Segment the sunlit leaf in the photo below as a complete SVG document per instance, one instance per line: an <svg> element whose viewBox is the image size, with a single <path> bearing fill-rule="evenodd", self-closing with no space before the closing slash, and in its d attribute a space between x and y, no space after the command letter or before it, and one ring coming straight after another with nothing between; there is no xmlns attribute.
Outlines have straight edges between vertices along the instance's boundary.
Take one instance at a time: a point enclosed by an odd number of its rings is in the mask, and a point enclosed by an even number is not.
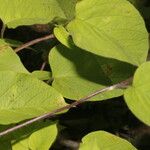
<svg viewBox="0 0 150 150"><path fill-rule="evenodd" d="M48 150L51 146L55 139L57 135L57 129L56 124L53 124L48 121L46 122L42 122L42 124L36 123L36 125L35 127L39 126L39 127L41 126L42 127L35 131L34 130L33 125L30 127L26 127L26 131L28 129L32 131L33 132L29 134L31 135L25 136L24 135L22 139L20 136L22 135L20 133L15 135L16 137L16 141L15 139L12 143L12 150ZM44 124L45 126L45 127L43 126Z"/></svg>
<svg viewBox="0 0 150 150"><path fill-rule="evenodd" d="M2 40L0 40L0 71L7 70L18 72L27 73L29 73L26 69L21 62L19 57L18 56L9 45Z"/></svg>
<svg viewBox="0 0 150 150"><path fill-rule="evenodd" d="M54 28L54 33L57 39L64 45L69 48L70 47L69 42L69 34L63 26L59 26Z"/></svg>
<svg viewBox="0 0 150 150"><path fill-rule="evenodd" d="M53 78L51 76L51 72L47 71L43 71L38 70L34 71L32 73L33 76L41 80L50 80L48 79Z"/></svg>
<svg viewBox="0 0 150 150"><path fill-rule="evenodd" d="M142 64L137 70L134 76L133 83L133 85L126 90L125 93L124 97L127 104L130 109L136 116L137 117L142 121L147 124L150 125L150 74L149 76L150 70L150 62L145 62L147 63Z"/></svg>
<svg viewBox="0 0 150 150"><path fill-rule="evenodd" d="M13 1L8 0L2 1L4 0L0 0L0 17L5 24L9 26L7 27L14 28L21 25L41 24L47 23L56 19L63 20L69 20L73 17L74 13L74 10L73 12L76 2L76 0L11 0Z"/></svg>
<svg viewBox="0 0 150 150"><path fill-rule="evenodd" d="M136 150L136 148L131 144L127 141L116 136L111 134L104 131L95 131L97 132L93 132L87 135L82 139L82 144L81 142L79 150Z"/></svg>
<svg viewBox="0 0 150 150"><path fill-rule="evenodd" d="M67 28L73 39L76 45L85 50L101 56L106 57L112 58L130 63L138 66L146 61L148 50L148 34L145 27L145 23L139 13L132 4L131 4L126 0L83 0L79 1L76 7L76 17L73 21L68 24Z"/></svg>
<svg viewBox="0 0 150 150"><path fill-rule="evenodd" d="M38 131L34 132L29 138L29 145L30 149L35 150L39 149L40 150L48 150L54 141L57 135L57 128L55 124L53 125L51 125L47 127L43 128Z"/></svg>
<svg viewBox="0 0 150 150"><path fill-rule="evenodd" d="M0 74L0 124L8 124L18 122L27 119L32 118L45 113L53 110L64 105L65 105L64 99L63 98L61 94L60 94L53 88L39 80L35 78L30 75L8 71L1 71Z"/></svg>

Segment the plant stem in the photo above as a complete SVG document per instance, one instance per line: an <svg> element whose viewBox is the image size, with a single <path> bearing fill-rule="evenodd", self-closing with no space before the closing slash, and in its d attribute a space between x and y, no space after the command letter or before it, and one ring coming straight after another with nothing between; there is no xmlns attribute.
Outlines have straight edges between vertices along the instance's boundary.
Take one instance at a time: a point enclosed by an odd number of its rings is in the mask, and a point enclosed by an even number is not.
<svg viewBox="0 0 150 150"><path fill-rule="evenodd" d="M118 88L127 88L132 82L132 78L133 77L129 78L128 79L121 82L105 88L99 90L92 93L87 96L80 99L79 100L67 105L50 112L40 116L27 121L19 125L17 125L2 132L0 132L0 137L1 137L17 130L31 124L35 122L40 121L44 119L51 118L55 116L56 114L68 109L69 109L87 101L91 98L95 96L104 92L110 91Z"/></svg>
<svg viewBox="0 0 150 150"><path fill-rule="evenodd" d="M43 62L41 66L40 70L43 71L47 63L45 62Z"/></svg>
<svg viewBox="0 0 150 150"><path fill-rule="evenodd" d="M1 32L1 38L3 39L6 27L6 26L3 22Z"/></svg>
<svg viewBox="0 0 150 150"><path fill-rule="evenodd" d="M20 46L14 50L16 53L22 50L23 49L35 44L40 43L38 42L45 41L46 40L55 38L56 37L52 34L48 35L47 35L43 37L35 39L24 44Z"/></svg>

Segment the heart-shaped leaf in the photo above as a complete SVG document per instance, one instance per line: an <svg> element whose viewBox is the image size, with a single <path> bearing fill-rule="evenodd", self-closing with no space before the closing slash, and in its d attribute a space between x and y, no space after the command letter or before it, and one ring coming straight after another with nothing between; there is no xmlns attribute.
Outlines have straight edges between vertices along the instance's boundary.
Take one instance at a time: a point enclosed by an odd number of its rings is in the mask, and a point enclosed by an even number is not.
<svg viewBox="0 0 150 150"><path fill-rule="evenodd" d="M111 85L119 82L126 79L131 76L132 76L133 73L135 68L131 65L114 60L110 59L105 59L84 51L72 45L72 47L68 48L62 45L59 45L51 50L49 57L49 61L52 69L52 76L54 80L52 84L52 86L60 92L65 97L70 99L74 99L76 100L81 98L84 96L86 96L95 91ZM122 95L123 94L123 90L121 89L117 89L110 92L104 93L92 98L92 100L101 100L110 98Z"/></svg>
<svg viewBox="0 0 150 150"><path fill-rule="evenodd" d="M147 124L150 125L150 74L149 76L150 70L150 62L146 62L139 67L135 73L133 81L133 85L125 91L124 97L127 104L130 109L136 116L137 117L142 121Z"/></svg>
<svg viewBox="0 0 150 150"><path fill-rule="evenodd" d="M30 149L35 150L39 149L40 150L48 150L54 141L57 135L57 129L56 124L52 125L51 125L47 127L43 128L38 131L34 132L29 138L29 145Z"/></svg>
<svg viewBox="0 0 150 150"><path fill-rule="evenodd" d="M16 131L17 132L13 134L13 137L15 137L14 141L13 139L11 140L12 146L12 150L30 150L28 149L35 150L48 150L54 141L57 135L57 129L56 124L49 121L41 121L43 122L39 122L33 125L33 124L20 130ZM27 135L27 132L31 132L32 133L28 133ZM25 134L23 134L24 132Z"/></svg>
<svg viewBox="0 0 150 150"><path fill-rule="evenodd" d="M146 61L148 50L148 34L146 30L144 22L138 11L126 0L83 0L79 1L76 7L76 17L73 21L68 24L67 28L73 39L76 45L85 50L101 56L106 57L112 58L130 63L137 66Z"/></svg>

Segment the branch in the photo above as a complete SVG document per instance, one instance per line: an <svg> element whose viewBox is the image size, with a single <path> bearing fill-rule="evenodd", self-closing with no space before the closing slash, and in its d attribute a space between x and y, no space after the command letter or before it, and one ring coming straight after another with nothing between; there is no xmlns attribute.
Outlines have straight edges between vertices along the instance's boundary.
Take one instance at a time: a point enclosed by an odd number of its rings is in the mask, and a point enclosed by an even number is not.
<svg viewBox="0 0 150 150"><path fill-rule="evenodd" d="M3 39L6 27L6 26L3 22L1 32L1 38Z"/></svg>
<svg viewBox="0 0 150 150"><path fill-rule="evenodd" d="M2 132L0 132L0 137L1 137L17 130L31 124L35 122L40 121L44 119L51 118L55 116L56 114L68 109L69 109L87 101L91 98L95 96L104 92L111 91L115 89L126 88L132 83L132 78L133 77L129 78L128 79L121 82L105 88L99 90L94 92L87 96L78 100L79 101L76 101L71 104L65 105L67 106L62 107L50 112L40 116L27 121L19 125L17 125Z"/></svg>
<svg viewBox="0 0 150 150"><path fill-rule="evenodd" d="M30 46L40 42L43 41L50 39L52 39L56 37L52 34L49 35L47 35L43 37L35 39L24 44L20 46L14 50L16 53L22 50L23 49L24 49Z"/></svg>
<svg viewBox="0 0 150 150"><path fill-rule="evenodd" d="M43 71L47 63L45 60L42 64L41 68L39 69L42 71Z"/></svg>

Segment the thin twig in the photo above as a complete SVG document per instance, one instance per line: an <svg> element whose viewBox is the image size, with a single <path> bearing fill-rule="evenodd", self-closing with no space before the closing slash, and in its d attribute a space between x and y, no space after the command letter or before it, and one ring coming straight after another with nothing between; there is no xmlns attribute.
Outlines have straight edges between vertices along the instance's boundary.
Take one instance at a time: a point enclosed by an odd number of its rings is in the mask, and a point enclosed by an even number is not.
<svg viewBox="0 0 150 150"><path fill-rule="evenodd" d="M20 46L14 50L16 53L22 50L23 49L35 44L40 42L43 41L50 39L52 39L56 37L52 34L48 35L47 35L43 37L35 39L24 44Z"/></svg>
<svg viewBox="0 0 150 150"><path fill-rule="evenodd" d="M46 61L42 63L40 70L43 71L47 63Z"/></svg>
<svg viewBox="0 0 150 150"><path fill-rule="evenodd" d="M62 107L50 112L40 116L27 121L19 125L17 125L2 132L0 132L0 137L1 137L17 130L31 124L35 122L40 121L44 119L54 117L56 114L68 109L69 109L78 105L89 100L91 98L99 94L104 92L113 90L119 88L126 88L131 84L132 80L132 78L130 78L128 79L116 84L94 92L91 94L85 97L80 99L77 101L73 102L73 103Z"/></svg>
<svg viewBox="0 0 150 150"><path fill-rule="evenodd" d="M5 37L4 36L5 30L6 29L6 25L3 23L1 31L1 38Z"/></svg>

